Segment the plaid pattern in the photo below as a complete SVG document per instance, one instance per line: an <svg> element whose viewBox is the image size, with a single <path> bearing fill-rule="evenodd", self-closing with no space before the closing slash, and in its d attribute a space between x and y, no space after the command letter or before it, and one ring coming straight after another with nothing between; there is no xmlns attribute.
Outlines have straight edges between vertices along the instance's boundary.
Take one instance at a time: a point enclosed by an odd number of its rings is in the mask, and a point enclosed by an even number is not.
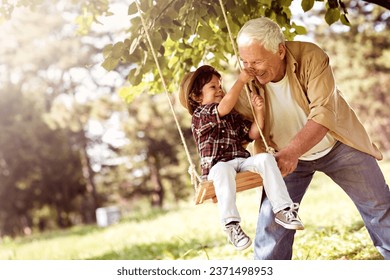
<svg viewBox="0 0 390 280"><path fill-rule="evenodd" d="M239 157L246 158L250 156L250 154L242 145L251 141L248 134L251 126L251 121L244 119L241 115L234 111L223 117L219 117L217 109L218 104L216 103L200 106L193 112L191 129L200 155L202 174L202 178L206 179L212 166L220 161L228 161Z"/></svg>

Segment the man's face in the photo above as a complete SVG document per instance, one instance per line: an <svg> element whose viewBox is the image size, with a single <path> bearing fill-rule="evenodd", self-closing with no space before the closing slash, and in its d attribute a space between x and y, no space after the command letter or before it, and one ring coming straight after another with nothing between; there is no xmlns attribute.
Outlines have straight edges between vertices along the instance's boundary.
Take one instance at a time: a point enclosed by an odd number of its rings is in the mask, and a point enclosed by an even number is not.
<svg viewBox="0 0 390 280"><path fill-rule="evenodd" d="M279 81L284 77L285 73L285 64L284 60L285 54L285 46L282 44L280 44L277 52L273 53L267 50L259 43L255 41L248 45L247 46L239 47L239 51L241 59L245 68L249 69L254 72L256 77L260 83L264 85L270 82L275 82Z"/></svg>

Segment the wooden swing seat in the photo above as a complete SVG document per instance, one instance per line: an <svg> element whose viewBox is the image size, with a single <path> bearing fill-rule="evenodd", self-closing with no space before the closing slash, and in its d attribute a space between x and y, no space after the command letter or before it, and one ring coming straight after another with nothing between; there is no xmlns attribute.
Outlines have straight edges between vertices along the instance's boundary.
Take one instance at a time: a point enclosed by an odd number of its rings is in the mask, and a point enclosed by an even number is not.
<svg viewBox="0 0 390 280"><path fill-rule="evenodd" d="M241 192L253 188L262 186L263 182L262 178L259 174L248 171L237 173L236 178L236 192ZM196 205L201 204L206 200L211 199L215 203L217 202L217 198L215 192L213 181L202 181L199 185L196 191L195 202Z"/></svg>

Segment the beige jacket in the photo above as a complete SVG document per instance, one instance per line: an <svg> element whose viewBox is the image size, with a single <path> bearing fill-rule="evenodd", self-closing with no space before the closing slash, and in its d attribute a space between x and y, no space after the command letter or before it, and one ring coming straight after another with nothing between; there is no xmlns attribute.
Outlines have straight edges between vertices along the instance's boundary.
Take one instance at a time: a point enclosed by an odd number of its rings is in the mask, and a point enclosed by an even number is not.
<svg viewBox="0 0 390 280"><path fill-rule="evenodd" d="M286 69L289 79L292 93L294 98L310 119L328 128L331 135L337 140L356 149L369 154L380 160L383 156L376 146L372 142L365 129L353 110L337 88L331 67L329 64L329 58L325 52L315 44L304 42L291 41L286 43L287 50L286 55L287 66ZM275 146L270 136L269 109L269 105L266 91L265 96L266 110L265 122L263 132L269 146ZM257 140L254 144L254 149L255 153L264 151L264 145L261 140Z"/></svg>

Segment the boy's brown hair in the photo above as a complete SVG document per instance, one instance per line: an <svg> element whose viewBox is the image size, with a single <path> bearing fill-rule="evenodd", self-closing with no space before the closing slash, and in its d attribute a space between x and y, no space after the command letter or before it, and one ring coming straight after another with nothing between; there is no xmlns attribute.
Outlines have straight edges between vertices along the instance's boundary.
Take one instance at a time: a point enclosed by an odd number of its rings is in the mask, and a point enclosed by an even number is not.
<svg viewBox="0 0 390 280"><path fill-rule="evenodd" d="M197 107L200 105L199 100L202 93L202 89L204 85L211 81L213 75L214 75L221 79L221 76L219 72L215 70L212 66L207 65L203 65L193 72L187 73L182 80L180 86L179 98L181 103L189 112L192 115Z"/></svg>

